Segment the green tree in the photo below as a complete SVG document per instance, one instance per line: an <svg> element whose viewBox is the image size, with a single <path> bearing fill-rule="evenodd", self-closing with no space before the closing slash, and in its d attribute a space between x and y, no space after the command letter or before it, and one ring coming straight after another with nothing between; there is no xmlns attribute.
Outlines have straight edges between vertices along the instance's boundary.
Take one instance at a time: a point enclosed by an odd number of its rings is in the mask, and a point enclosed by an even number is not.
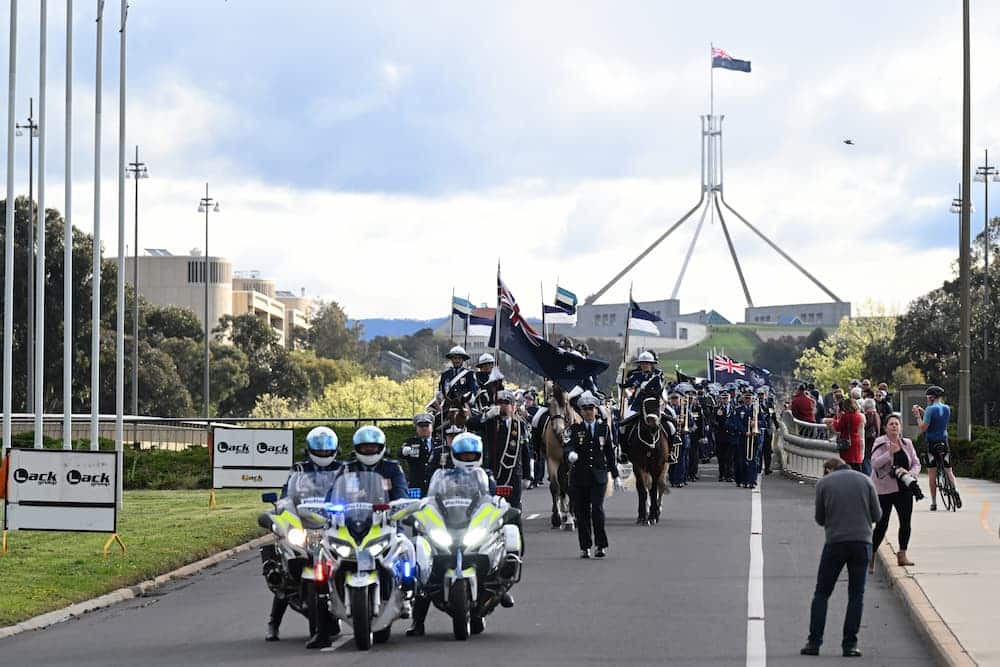
<svg viewBox="0 0 1000 667"><path fill-rule="evenodd" d="M349 327L346 312L334 301L320 303L310 323L308 338L310 344L318 356L333 359L359 359L363 347L361 342L362 326L359 322Z"/></svg>
<svg viewBox="0 0 1000 667"><path fill-rule="evenodd" d="M149 305L141 315L140 330L140 336L157 344L164 339L173 338L188 338L197 341L203 338L203 326L197 315L190 309L174 305L164 306L158 306Z"/></svg>
<svg viewBox="0 0 1000 667"><path fill-rule="evenodd" d="M774 374L787 375L792 373L795 368L797 360L802 350L796 339L790 336L784 336L780 338L764 341L755 349L752 361L754 365L768 369Z"/></svg>
<svg viewBox="0 0 1000 667"><path fill-rule="evenodd" d="M885 308L871 303L862 309L863 314L853 318L844 318L831 336L821 342L818 348L805 350L799 358L796 370L798 376L811 379L823 388L835 382L845 387L850 379L863 377L865 369L864 355L869 346L891 344L895 333L896 317L888 314Z"/></svg>
<svg viewBox="0 0 1000 667"><path fill-rule="evenodd" d="M815 327L809 334L802 343L802 350L811 349L815 349L819 347L820 343L828 337L826 331L821 327Z"/></svg>

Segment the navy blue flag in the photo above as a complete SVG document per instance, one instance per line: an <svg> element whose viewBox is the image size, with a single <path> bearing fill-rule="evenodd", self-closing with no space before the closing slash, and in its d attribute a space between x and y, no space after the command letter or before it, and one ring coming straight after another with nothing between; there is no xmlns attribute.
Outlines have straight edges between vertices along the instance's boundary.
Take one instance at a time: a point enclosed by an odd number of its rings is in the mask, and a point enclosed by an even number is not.
<svg viewBox="0 0 1000 667"><path fill-rule="evenodd" d="M753 387L757 388L763 386L770 386L770 378L771 374L769 370L751 365L752 364L746 364L746 379Z"/></svg>
<svg viewBox="0 0 1000 667"><path fill-rule="evenodd" d="M608 368L609 362L594 358L585 358L575 353L558 348L539 337L532 336L524 327L516 325L517 315L504 304L501 309L500 341L499 345L500 349L540 376L551 379L568 391L591 376L595 378ZM495 329L488 344L491 348L496 346Z"/></svg>
<svg viewBox="0 0 1000 667"><path fill-rule="evenodd" d="M712 47L712 68L721 68L749 73L751 72L751 62L747 60L738 60L729 55L725 50Z"/></svg>

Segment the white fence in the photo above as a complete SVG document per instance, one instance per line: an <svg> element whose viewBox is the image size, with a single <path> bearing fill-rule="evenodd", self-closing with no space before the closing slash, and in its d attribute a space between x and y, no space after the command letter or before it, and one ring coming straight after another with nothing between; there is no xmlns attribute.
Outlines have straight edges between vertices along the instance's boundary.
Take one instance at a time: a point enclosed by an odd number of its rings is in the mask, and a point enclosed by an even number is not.
<svg viewBox="0 0 1000 667"><path fill-rule="evenodd" d="M839 455L835 441L831 440L831 434L825 425L806 422L795 419L788 410L781 414L777 441L780 452L783 471L794 476L810 479L820 479L823 475L823 463L828 459Z"/></svg>

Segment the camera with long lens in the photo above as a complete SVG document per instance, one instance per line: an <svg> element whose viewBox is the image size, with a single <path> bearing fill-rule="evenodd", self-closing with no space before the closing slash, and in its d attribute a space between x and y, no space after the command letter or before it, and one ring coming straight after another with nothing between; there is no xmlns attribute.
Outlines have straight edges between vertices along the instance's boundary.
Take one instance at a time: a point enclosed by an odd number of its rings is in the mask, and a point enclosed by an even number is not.
<svg viewBox="0 0 1000 667"><path fill-rule="evenodd" d="M907 470L902 468L895 468L894 474L900 484L911 492L916 500L922 500L924 496L916 478Z"/></svg>

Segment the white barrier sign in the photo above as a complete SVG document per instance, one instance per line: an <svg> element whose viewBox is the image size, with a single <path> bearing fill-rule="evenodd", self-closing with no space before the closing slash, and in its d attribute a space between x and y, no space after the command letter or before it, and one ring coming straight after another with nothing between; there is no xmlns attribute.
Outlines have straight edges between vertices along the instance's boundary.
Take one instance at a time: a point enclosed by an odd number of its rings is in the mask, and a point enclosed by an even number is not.
<svg viewBox="0 0 1000 667"><path fill-rule="evenodd" d="M31 449L10 449L4 527L8 530L43 530L89 532L116 532L116 490L117 456L116 452Z"/></svg>
<svg viewBox="0 0 1000 667"><path fill-rule="evenodd" d="M289 429L245 429L215 428L213 432L213 488L272 488L281 487L287 479L293 460L293 432Z"/></svg>

